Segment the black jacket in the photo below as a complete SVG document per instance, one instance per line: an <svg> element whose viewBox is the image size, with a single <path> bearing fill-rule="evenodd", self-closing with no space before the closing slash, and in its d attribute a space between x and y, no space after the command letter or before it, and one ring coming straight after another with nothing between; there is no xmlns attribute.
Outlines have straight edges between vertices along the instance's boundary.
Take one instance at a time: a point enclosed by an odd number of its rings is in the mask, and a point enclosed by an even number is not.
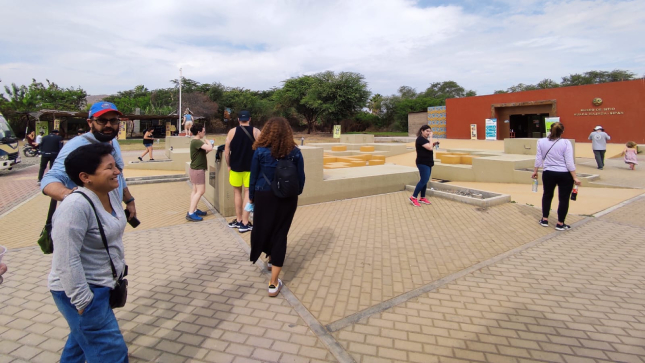
<svg viewBox="0 0 645 363"><path fill-rule="evenodd" d="M58 154L62 148L63 144L63 140L61 136L53 134L49 134L51 135L44 136L39 146L40 152L44 155L51 155Z"/></svg>

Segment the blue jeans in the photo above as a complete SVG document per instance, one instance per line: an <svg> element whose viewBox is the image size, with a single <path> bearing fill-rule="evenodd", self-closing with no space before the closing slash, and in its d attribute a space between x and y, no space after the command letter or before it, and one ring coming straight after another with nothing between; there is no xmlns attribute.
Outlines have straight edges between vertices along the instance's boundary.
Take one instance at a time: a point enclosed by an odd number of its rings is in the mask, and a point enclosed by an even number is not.
<svg viewBox="0 0 645 363"><path fill-rule="evenodd" d="M429 181L432 167L425 165L417 164L419 171L420 176L420 180L416 186L412 197L416 198L420 194L423 199L426 193L427 185Z"/></svg>
<svg viewBox="0 0 645 363"><path fill-rule="evenodd" d="M70 328L70 332L59 362L66 363L71 362L75 363L116 362L128 362L128 350L114 314L109 304L110 287L89 286L94 294L94 298L84 310L82 316L63 291L50 291L59 310L67 321Z"/></svg>

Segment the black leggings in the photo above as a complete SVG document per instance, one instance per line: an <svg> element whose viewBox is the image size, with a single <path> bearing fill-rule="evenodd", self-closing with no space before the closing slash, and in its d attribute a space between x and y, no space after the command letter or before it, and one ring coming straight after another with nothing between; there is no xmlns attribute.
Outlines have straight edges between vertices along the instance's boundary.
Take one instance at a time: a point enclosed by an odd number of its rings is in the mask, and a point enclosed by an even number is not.
<svg viewBox="0 0 645 363"><path fill-rule="evenodd" d="M573 188L574 182L573 178L570 172L566 172L544 171L542 175L543 187L542 210L543 218L548 218L556 185L558 186L559 202L557 213L558 215L558 222L564 222L568 212L570 196Z"/></svg>

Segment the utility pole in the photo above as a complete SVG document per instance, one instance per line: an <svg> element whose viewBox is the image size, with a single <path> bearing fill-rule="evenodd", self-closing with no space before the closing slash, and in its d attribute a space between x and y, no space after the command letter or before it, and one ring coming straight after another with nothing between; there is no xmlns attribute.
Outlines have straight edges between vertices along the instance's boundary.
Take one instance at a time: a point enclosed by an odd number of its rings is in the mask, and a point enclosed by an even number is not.
<svg viewBox="0 0 645 363"><path fill-rule="evenodd" d="M182 68L180 68L179 71L179 76L180 74L179 81L179 102L178 121L178 134L181 133L181 124L182 118L181 107L181 103L182 83Z"/></svg>

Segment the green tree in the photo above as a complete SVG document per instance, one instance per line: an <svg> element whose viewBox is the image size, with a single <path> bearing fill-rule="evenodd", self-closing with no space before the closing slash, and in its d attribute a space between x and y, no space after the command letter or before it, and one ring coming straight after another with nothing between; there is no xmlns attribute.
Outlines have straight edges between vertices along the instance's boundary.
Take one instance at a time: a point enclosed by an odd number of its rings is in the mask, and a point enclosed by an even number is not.
<svg viewBox="0 0 645 363"><path fill-rule="evenodd" d="M368 107L370 111L373 115L381 115L383 112L383 101L384 99L382 95L377 93L377 94L373 95L368 102Z"/></svg>
<svg viewBox="0 0 645 363"><path fill-rule="evenodd" d="M635 79L635 73L624 70L615 70L611 71L589 71L582 74L571 74L562 78L561 86L572 86L594 84L631 80Z"/></svg>
<svg viewBox="0 0 645 363"><path fill-rule="evenodd" d="M459 98L464 97L475 96L476 92L472 90L466 90L457 83L453 81L445 81L443 82L433 82L426 90L422 95L428 98L445 100L449 98Z"/></svg>
<svg viewBox="0 0 645 363"><path fill-rule="evenodd" d="M330 70L313 75L306 75L285 80L282 89L276 91L275 99L279 110L286 112L291 108L304 117L308 126L308 133L313 132L316 121L324 117L330 122L338 122L344 118L353 116L365 106L370 95L369 91L362 75L357 73L347 72L341 72L336 74Z"/></svg>

